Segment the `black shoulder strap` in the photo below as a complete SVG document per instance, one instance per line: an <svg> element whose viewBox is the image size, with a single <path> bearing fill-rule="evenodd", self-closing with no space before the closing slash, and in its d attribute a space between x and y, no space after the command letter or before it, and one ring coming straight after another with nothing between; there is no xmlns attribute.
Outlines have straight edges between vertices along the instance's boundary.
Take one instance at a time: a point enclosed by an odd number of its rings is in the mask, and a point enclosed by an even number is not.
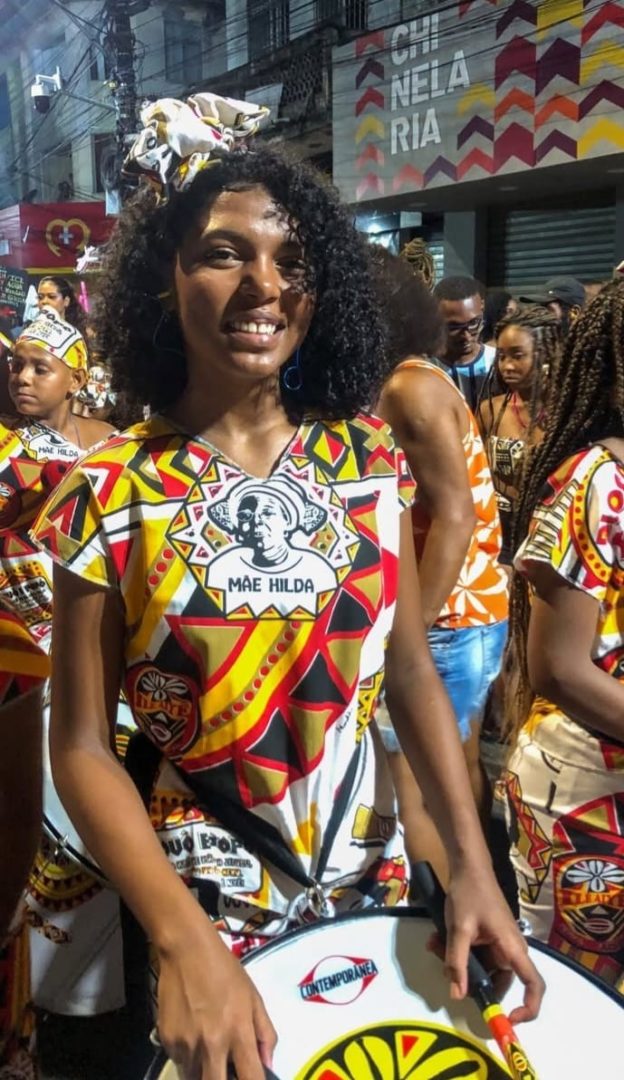
<svg viewBox="0 0 624 1080"><path fill-rule="evenodd" d="M238 803L210 789L209 784L203 782L200 774L188 772L176 765L177 770L185 783L193 792L201 807L243 842L247 849L270 863L304 888L313 888L321 884L335 838L353 790L359 759L361 743L357 745L337 792L330 818L324 835L314 877L305 873L299 861L276 828Z"/></svg>

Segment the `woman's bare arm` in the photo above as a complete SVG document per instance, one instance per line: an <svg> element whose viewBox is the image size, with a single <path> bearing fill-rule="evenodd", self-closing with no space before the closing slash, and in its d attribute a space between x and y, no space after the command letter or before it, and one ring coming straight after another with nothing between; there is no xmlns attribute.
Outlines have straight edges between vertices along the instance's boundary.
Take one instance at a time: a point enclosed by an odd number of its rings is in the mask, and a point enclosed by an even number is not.
<svg viewBox="0 0 624 1080"><path fill-rule="evenodd" d="M502 966L511 967L525 984L525 1004L512 1015L514 1023L537 1015L543 993L543 982L529 958L526 946L497 885L476 810L453 711L430 654L421 613L418 582L409 515L407 511L402 515L399 590L396 614L387 652L386 677L388 704L399 739L447 850L451 873L446 912L448 936L446 959L454 996L464 996L467 987L466 970L468 950L471 945L483 943L492 945Z"/></svg>
<svg viewBox="0 0 624 1080"><path fill-rule="evenodd" d="M476 516L466 462L463 438L468 426L464 409L456 391L437 375L427 370L409 368L395 373L386 385L380 400L379 411L391 426L404 452L417 485L419 501L429 519L429 527L420 559L421 607L425 625L432 626L456 585L468 551L476 523Z"/></svg>
<svg viewBox="0 0 624 1080"><path fill-rule="evenodd" d="M53 673L51 751L54 778L61 798L99 864L114 883L156 947L160 962L159 1001L159 1034L171 1057L188 1071L195 1069L200 1080L222 1080L228 1055L239 1064L239 1075L250 1080L261 1080L263 1074L256 1044L267 1061L275 1038L261 1001L242 969L221 942L218 933L165 856L138 793L111 749L120 682L125 627L118 593L98 588L61 568L54 567Z"/></svg>

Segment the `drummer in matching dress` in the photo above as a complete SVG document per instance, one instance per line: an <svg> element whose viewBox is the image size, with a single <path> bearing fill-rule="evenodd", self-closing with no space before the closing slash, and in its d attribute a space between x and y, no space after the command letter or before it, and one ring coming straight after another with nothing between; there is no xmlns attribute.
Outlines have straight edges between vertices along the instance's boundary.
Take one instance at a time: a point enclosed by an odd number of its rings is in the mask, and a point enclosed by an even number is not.
<svg viewBox="0 0 624 1080"><path fill-rule="evenodd" d="M407 870L387 761L372 719L384 667L399 739L422 784L450 855L448 962L454 996L465 993L467 945L477 938L496 943L498 961L515 969L528 987L517 1020L535 1014L543 988L494 879L472 800L453 715L428 653L421 617L409 511L415 485L386 425L366 411L383 377L382 335L365 248L334 194L314 172L266 150L223 149L257 125L256 107L199 94L187 103L158 101L143 111L146 129L131 152L129 165L151 179L121 214L102 275L98 334L119 386L150 402L153 416L87 456L57 489L37 522L36 537L55 559L55 644L51 741L54 781L89 847L150 936L159 970L158 1031L168 1054L184 1069L207 1080L222 1080L228 1059L245 1080L260 1079L275 1042L268 1001L263 1003L237 959L262 941L318 914L400 902L406 892ZM121 682L140 729L160 755L147 811L110 748L110 732ZM179 164L181 130L193 155Z"/></svg>
<svg viewBox="0 0 624 1080"><path fill-rule="evenodd" d="M543 404L548 373L561 351L561 334L558 320L545 308L534 305L522 308L501 320L496 329L497 359L488 376L477 417L487 454L495 489L503 536L503 544L499 561L508 567L512 561L512 535L514 511L528 450L540 443L543 434L544 414Z"/></svg>
<svg viewBox="0 0 624 1080"><path fill-rule="evenodd" d="M607 982L624 988L624 304L624 284L608 286L580 316L567 339L562 360L553 371L544 439L534 458L519 503L516 536L518 544L511 619L513 647L519 661L520 681L514 704L516 723L512 739L513 751L505 778L513 863L517 879L521 913L531 922L533 933Z"/></svg>
<svg viewBox="0 0 624 1080"><path fill-rule="evenodd" d="M41 840L41 801L38 793L31 818L23 804L24 791L41 792L41 701L38 693L49 674L52 562L29 538L28 531L47 496L81 453L113 430L107 424L72 416L71 401L86 380L87 352L82 335L51 308L44 308L13 346L9 357L8 389L18 416L6 418L0 429L0 698L4 723L19 710L21 730L18 762L8 748L2 753L3 795L7 800L22 776L19 818L37 831L37 841ZM54 945L48 922L54 923L60 909L76 906L76 867L70 868L71 884L67 883L66 862L57 864L40 850L29 884L30 920L40 928L31 934L34 1002L63 1011L64 1001L57 996L51 1001L40 994L41 984L52 977L81 998L82 985L76 975L84 966L84 956L76 958L70 945L62 949ZM25 1000L29 997L27 932L19 919L19 935L14 939L12 973L2 978L2 986ZM20 883L32 864L32 845L15 841L14 848L20 855ZM3 1032L19 1027L19 1007L13 998L13 1021L0 1020ZM93 913L87 911L87 926L95 932ZM83 892L93 896L93 886L83 881ZM123 986L113 1002L117 1006L123 1001ZM3 852L3 859L10 857L14 871L15 857ZM72 921L65 909L59 918ZM8 969L8 951L1 962ZM21 770L30 770L27 783ZM69 905L63 891L72 893Z"/></svg>

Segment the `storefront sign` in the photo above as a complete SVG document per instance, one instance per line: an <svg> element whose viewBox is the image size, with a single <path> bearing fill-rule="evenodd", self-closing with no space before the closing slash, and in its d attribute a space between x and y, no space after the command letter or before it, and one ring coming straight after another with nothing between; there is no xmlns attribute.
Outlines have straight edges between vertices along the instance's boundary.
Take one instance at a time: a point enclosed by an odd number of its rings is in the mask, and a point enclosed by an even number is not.
<svg viewBox="0 0 624 1080"><path fill-rule="evenodd" d="M25 271L0 265L0 307L10 307L21 319L23 315L29 286L29 277Z"/></svg>
<svg viewBox="0 0 624 1080"><path fill-rule="evenodd" d="M0 264L5 263L28 270L32 273L51 272L67 273L73 271L79 256L83 254L87 245L101 245L108 239L115 220L106 216L104 202L92 202L70 202L39 204L23 204L0 211L0 231L8 240L9 254L0 259Z"/></svg>
<svg viewBox="0 0 624 1080"><path fill-rule="evenodd" d="M367 200L609 154L624 151L624 55L621 44L624 6L617 3L576 0L461 0L410 20L369 34L333 51L333 80L334 179L348 202Z"/></svg>

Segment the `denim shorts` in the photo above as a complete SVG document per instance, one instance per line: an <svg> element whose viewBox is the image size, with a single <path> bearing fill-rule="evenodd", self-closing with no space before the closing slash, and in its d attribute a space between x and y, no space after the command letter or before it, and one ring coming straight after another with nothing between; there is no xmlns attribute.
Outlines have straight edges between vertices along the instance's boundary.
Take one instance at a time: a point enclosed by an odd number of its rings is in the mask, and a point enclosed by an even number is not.
<svg viewBox="0 0 624 1080"><path fill-rule="evenodd" d="M472 722L480 718L489 688L500 672L507 636L508 624L506 620L494 624L453 629L432 626L428 633L428 640L435 666L443 682L452 704L457 719L461 740L465 741L469 738ZM385 747L390 752L398 752L400 747L386 709L382 707L378 711L377 718Z"/></svg>

